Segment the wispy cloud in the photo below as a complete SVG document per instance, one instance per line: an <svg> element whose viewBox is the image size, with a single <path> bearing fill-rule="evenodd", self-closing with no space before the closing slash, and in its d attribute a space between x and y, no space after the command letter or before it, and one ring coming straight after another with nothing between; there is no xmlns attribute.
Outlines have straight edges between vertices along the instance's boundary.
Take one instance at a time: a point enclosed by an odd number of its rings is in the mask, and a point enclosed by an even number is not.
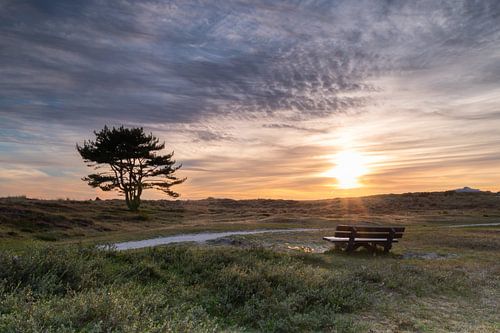
<svg viewBox="0 0 500 333"><path fill-rule="evenodd" d="M500 84L500 3L495 0L469 1L284 1L112 1L10 1L0 3L0 172L16 168L42 171L46 164L77 174L84 171L73 145L105 124L142 125L162 135L184 163L192 179L185 186L188 195L221 194L233 185L232 194L252 196L273 187L281 196L288 191L295 197L330 196L327 180L314 177L328 166L327 157L348 145L364 151L400 161L380 167L367 181L366 194L379 189L401 191L415 168L425 168L428 178L419 178L420 187L443 188L456 185L447 178L440 187L431 179L432 169L447 165L454 170L463 168L459 181L477 182L492 187L500 181L500 175L490 170L500 152L493 148L500 139ZM386 188L382 178L405 179ZM490 173L490 178L478 177L475 169ZM80 192L82 197L89 193L82 182ZM420 152L412 160L407 157L416 151ZM255 181L260 187L248 185Z"/></svg>

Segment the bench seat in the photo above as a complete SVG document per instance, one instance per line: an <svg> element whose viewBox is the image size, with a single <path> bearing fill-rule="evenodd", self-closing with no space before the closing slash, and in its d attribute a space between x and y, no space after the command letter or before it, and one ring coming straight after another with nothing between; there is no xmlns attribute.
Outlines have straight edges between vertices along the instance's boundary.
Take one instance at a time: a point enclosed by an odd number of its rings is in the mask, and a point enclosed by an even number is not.
<svg viewBox="0 0 500 333"><path fill-rule="evenodd" d="M388 240L388 238L354 238L355 243L356 242L371 242L386 243ZM323 237L323 239L332 242L349 242L350 238L340 237ZM395 243L398 242L398 239L394 239L391 241Z"/></svg>

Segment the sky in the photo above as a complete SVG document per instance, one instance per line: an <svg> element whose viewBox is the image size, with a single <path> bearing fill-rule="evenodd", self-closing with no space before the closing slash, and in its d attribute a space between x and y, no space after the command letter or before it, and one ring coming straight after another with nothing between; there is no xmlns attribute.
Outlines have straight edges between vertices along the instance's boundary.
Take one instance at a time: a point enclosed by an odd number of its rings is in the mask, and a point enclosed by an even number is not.
<svg viewBox="0 0 500 333"><path fill-rule="evenodd" d="M183 165L178 175L189 179L175 189L185 199L213 197L311 199L391 193L445 190L468 186L497 192L500 188L500 0L468 1L377 1L373 0L319 1L124 1L0 0L0 196L25 195L38 198L65 198L80 199L117 197L89 187L80 179L90 172L75 149L76 143L93 137L92 131L107 126L140 126L162 139ZM148 192L144 198L165 198L161 193Z"/></svg>

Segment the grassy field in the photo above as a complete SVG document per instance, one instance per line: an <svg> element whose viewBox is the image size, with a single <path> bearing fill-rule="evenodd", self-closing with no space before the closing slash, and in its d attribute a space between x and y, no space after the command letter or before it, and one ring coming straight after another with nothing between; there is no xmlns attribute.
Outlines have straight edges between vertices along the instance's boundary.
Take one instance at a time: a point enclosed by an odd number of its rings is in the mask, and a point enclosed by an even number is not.
<svg viewBox="0 0 500 333"><path fill-rule="evenodd" d="M341 332L500 332L500 226L449 228L456 224L500 223L500 197L494 194L418 193L414 194L314 201L256 200L242 201L209 199L197 201L169 201L147 202L140 213L126 212L121 201L47 201L12 198L0 198L0 332L255 332L291 332L314 331ZM362 223L406 225L407 230L401 243L396 244L390 255L359 253L348 255L329 250L330 245L322 240L338 223ZM316 231L238 236L202 244L185 244L122 252L98 250L92 244L205 230L233 230L294 227L323 228Z"/></svg>

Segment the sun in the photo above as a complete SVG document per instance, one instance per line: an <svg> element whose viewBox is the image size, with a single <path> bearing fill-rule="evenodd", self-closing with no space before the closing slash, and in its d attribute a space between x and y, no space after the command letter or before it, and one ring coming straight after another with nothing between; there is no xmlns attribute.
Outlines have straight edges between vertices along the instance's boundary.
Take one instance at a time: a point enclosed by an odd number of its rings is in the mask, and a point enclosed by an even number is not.
<svg viewBox="0 0 500 333"><path fill-rule="evenodd" d="M335 155L333 161L335 164L334 168L327 172L328 176L336 178L337 182L337 188L342 189L348 189L357 188L362 186L359 179L362 176L368 173L366 157L360 153L355 151L341 151Z"/></svg>

